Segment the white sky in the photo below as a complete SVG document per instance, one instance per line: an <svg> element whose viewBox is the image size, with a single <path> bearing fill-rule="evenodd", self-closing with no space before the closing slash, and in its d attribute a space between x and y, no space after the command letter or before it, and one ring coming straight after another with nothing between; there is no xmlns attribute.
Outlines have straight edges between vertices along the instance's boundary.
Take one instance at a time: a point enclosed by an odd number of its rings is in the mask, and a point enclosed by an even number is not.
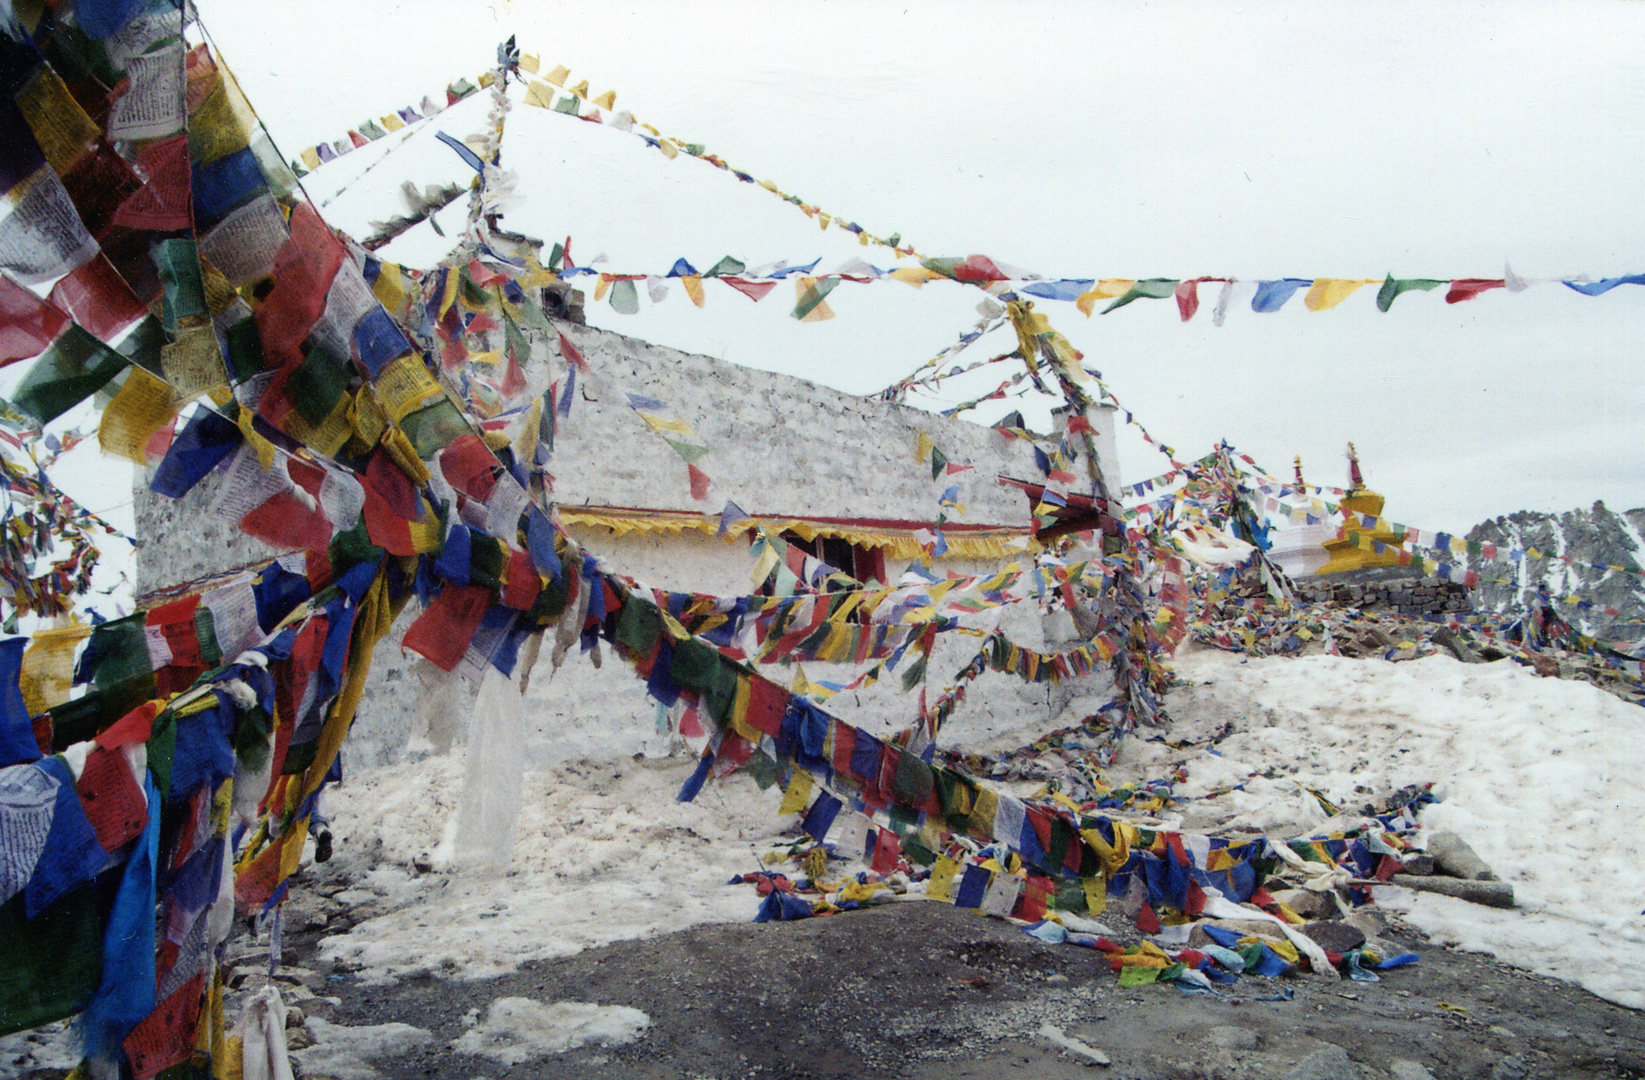
<svg viewBox="0 0 1645 1080"><path fill-rule="evenodd" d="M618 94L618 106L881 236L898 231L928 256L981 253L1048 277L1501 277L1506 259L1526 279L1645 271L1645 139L1645 6L1625 3L1455 4L690 3L386 2L199 0L201 16L286 156L491 66L497 42L516 32L522 48ZM1645 332L1645 288L1627 285L1596 299L1550 283L1448 307L1441 292L1407 294L1382 315L1370 285L1330 312L1307 312L1300 293L1279 314L1255 315L1244 292L1219 330L1209 318L1218 285L1203 286L1201 313L1184 326L1169 299L1085 319L1072 304L1038 303L1155 435L1194 458L1222 436L1279 472L1300 452L1313 482L1344 483L1343 443L1353 438L1394 520L1453 532L1514 509L1563 510L1603 498L1615 509L1645 505L1645 467L1639 460L1645 385L1634 355ZM749 263L892 261L697 160L666 160L630 135L517 107L504 142L503 165L520 173L522 205L506 223L540 237L572 236L580 264L604 252L611 271L662 273L681 255L702 271L728 253ZM590 321L640 337L865 393L894 382L972 325L978 291L942 282L917 290L890 281L835 290L833 322L798 325L786 285L757 305L712 282L702 311L678 290L629 317L590 303ZM397 184L465 180L465 166L432 139L434 126L460 137L481 130L484 96L446 113L323 210L357 236L398 210ZM314 174L307 188L320 201L383 154L372 146ZM1124 480L1155 476L1168 465L1131 432L1120 437ZM412 265L433 263L444 248L424 225L383 253ZM65 484L107 467L90 447L66 458ZM981 380L953 385L949 401L980 393ZM961 362L1006 351L981 342Z"/></svg>

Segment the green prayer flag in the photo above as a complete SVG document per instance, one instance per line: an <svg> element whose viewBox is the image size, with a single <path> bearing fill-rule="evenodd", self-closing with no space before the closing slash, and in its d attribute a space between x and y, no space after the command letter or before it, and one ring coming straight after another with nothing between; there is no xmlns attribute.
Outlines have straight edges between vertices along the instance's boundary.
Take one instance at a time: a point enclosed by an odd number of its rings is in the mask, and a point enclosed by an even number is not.
<svg viewBox="0 0 1645 1080"><path fill-rule="evenodd" d="M25 897L21 891L0 907L0 1035L7 1035L65 1018L83 1009L100 984L102 973L102 929L96 883L89 883L64 896L31 919L26 918Z"/></svg>
<svg viewBox="0 0 1645 1080"><path fill-rule="evenodd" d="M761 790L769 789L780 777L781 765L761 749L756 749L744 767L744 771L748 772Z"/></svg>
<svg viewBox="0 0 1645 1080"><path fill-rule="evenodd" d="M700 691L707 690L719 673L721 655L713 646L695 639L686 639L675 644L669 673L675 682L686 688Z"/></svg>
<svg viewBox="0 0 1645 1080"><path fill-rule="evenodd" d="M1106 314L1142 298L1165 298L1173 296L1179 282L1175 279L1156 278L1139 280L1123 295L1103 309L1102 314Z"/></svg>
<svg viewBox="0 0 1645 1080"><path fill-rule="evenodd" d="M368 120L357 129L363 137L373 141L385 137L387 133L375 120Z"/></svg>
<svg viewBox="0 0 1645 1080"><path fill-rule="evenodd" d="M576 116L578 113L578 103L576 97L572 95L566 95L556 101L552 107L552 111Z"/></svg>
<svg viewBox="0 0 1645 1080"><path fill-rule="evenodd" d="M459 436L471 431L462 414L448 398L443 397L433 403L406 416L400 426L421 459L428 460L438 450L448 445Z"/></svg>
<svg viewBox="0 0 1645 1080"><path fill-rule="evenodd" d="M802 320L816 309L841 280L837 277L823 277L816 280L814 284L808 287L791 314L793 318Z"/></svg>
<svg viewBox="0 0 1645 1080"><path fill-rule="evenodd" d="M216 667L224 658L218 641L213 613L205 604L201 604L195 610L193 620L196 641L205 668Z"/></svg>
<svg viewBox="0 0 1645 1080"><path fill-rule="evenodd" d="M653 605L630 596L623 607L615 628L614 640L637 658L649 657L655 649L662 631L662 621L658 609Z"/></svg>
<svg viewBox="0 0 1645 1080"><path fill-rule="evenodd" d="M1396 298L1404 292L1415 290L1429 291L1449 282L1438 279L1395 279L1389 274L1378 293L1376 302L1379 311L1387 312Z"/></svg>
<svg viewBox="0 0 1645 1080"><path fill-rule="evenodd" d="M665 438L665 440L683 460L690 464L694 464L709 451L708 447L690 443L680 440Z"/></svg>
<svg viewBox="0 0 1645 1080"><path fill-rule="evenodd" d="M933 446L931 454L931 475L934 480L940 476L949 459L946 456L940 449Z"/></svg>
<svg viewBox="0 0 1645 1080"><path fill-rule="evenodd" d="M934 787L933 769L916 754L899 749L892 784L894 797L900 802L913 807L918 807L928 799Z"/></svg>
<svg viewBox="0 0 1645 1080"><path fill-rule="evenodd" d="M746 268L743 262L731 256L724 256L712 268L701 276L706 277L716 277L741 274Z"/></svg>
<svg viewBox="0 0 1645 1080"><path fill-rule="evenodd" d="M15 407L42 424L48 423L92 395L127 366L128 359L105 345L77 324L71 324L34 363L17 388L13 400Z"/></svg>
<svg viewBox="0 0 1645 1080"><path fill-rule="evenodd" d="M719 656L720 662L714 671L703 695L704 703L713 719L723 727L731 722L738 685L738 671L731 662Z"/></svg>
<svg viewBox="0 0 1645 1080"><path fill-rule="evenodd" d="M94 689L105 690L128 679L154 671L146 636L144 612L99 624L93 628L81 662L85 664L90 656L90 682Z"/></svg>
<svg viewBox="0 0 1645 1080"><path fill-rule="evenodd" d="M504 570L508 560L508 555L501 540L476 531L471 534L470 547L469 583L493 589L501 589Z"/></svg>
<svg viewBox="0 0 1645 1080"><path fill-rule="evenodd" d="M259 335L253 318L249 316L229 326L225 332L229 373L232 380L237 384L247 381L264 370L265 364Z"/></svg>
<svg viewBox="0 0 1645 1080"><path fill-rule="evenodd" d="M165 377L162 365L162 349L168 343L164 327L160 320L151 315L146 315L130 329L115 351L133 363L164 381Z"/></svg>
<svg viewBox="0 0 1645 1080"><path fill-rule="evenodd" d="M202 272L194 239L173 238L156 242L149 253L163 285L163 317L166 331L175 337L181 320L207 315L209 311L204 293Z"/></svg>
<svg viewBox="0 0 1645 1080"><path fill-rule="evenodd" d="M348 385L351 374L346 362L316 344L311 348L301 364L292 372L285 386L285 391L299 415L311 426L318 426L331 414Z"/></svg>
<svg viewBox="0 0 1645 1080"><path fill-rule="evenodd" d="M621 314L632 315L638 312L639 306L637 289L634 280L620 279L613 283L610 294L609 301L611 308Z"/></svg>
<svg viewBox="0 0 1645 1080"><path fill-rule="evenodd" d="M1133 965L1129 965L1121 968L1118 984L1122 988L1133 988L1157 983L1162 969Z"/></svg>

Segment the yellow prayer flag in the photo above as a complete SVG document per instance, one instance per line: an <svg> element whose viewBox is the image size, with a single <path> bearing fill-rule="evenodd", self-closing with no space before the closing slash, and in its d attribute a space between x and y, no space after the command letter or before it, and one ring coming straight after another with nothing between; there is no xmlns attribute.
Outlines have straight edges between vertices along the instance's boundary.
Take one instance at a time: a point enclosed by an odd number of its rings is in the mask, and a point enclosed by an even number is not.
<svg viewBox="0 0 1645 1080"><path fill-rule="evenodd" d="M40 64L14 98L49 165L60 175L67 173L87 152L92 144L102 133L98 126L84 111L50 65Z"/></svg>
<svg viewBox="0 0 1645 1080"><path fill-rule="evenodd" d="M593 103L609 111L614 109L616 95L614 90L609 90L592 99Z"/></svg>
<svg viewBox="0 0 1645 1080"><path fill-rule="evenodd" d="M544 76L545 81L557 88L563 87L566 80L569 76L569 70L563 66L557 66Z"/></svg>
<svg viewBox="0 0 1645 1080"><path fill-rule="evenodd" d="M529 84L524 99L525 104L547 109L552 107L555 95L554 89L547 83L540 80L532 80Z"/></svg>
<svg viewBox="0 0 1645 1080"><path fill-rule="evenodd" d="M1340 279L1318 278L1313 283L1304 299L1305 306L1312 311L1330 310L1369 281L1357 279Z"/></svg>
<svg viewBox="0 0 1645 1080"><path fill-rule="evenodd" d="M441 393L439 385L429 373L420 357L412 353L391 361L381 370L375 384L375 392L379 402L397 423Z"/></svg>
<svg viewBox="0 0 1645 1080"><path fill-rule="evenodd" d="M888 276L918 288L931 278L931 272L923 267L903 267L892 270Z"/></svg>
<svg viewBox="0 0 1645 1080"><path fill-rule="evenodd" d="M217 83L188 117L188 140L191 160L202 165L243 149L249 144L249 133L252 129L253 118L248 107L242 107L242 101L229 83L219 75L212 78Z"/></svg>
<svg viewBox="0 0 1645 1080"><path fill-rule="evenodd" d="M536 54L526 54L522 53L519 58L518 64L521 69L529 73L534 74L538 73L540 66L540 57Z"/></svg>
<svg viewBox="0 0 1645 1080"><path fill-rule="evenodd" d="M998 794L992 789L979 786L976 790L974 803L967 818L967 832L974 837L985 839L993 839L993 824L998 808Z"/></svg>
<svg viewBox="0 0 1645 1080"><path fill-rule="evenodd" d="M933 441L923 429L919 433L914 458L918 462L924 462L929 458L934 446Z"/></svg>
<svg viewBox="0 0 1645 1080"><path fill-rule="evenodd" d="M810 801L813 785L811 774L803 768L796 767L793 771L790 781L785 789L778 813L783 814L802 813Z"/></svg>
<svg viewBox="0 0 1645 1080"><path fill-rule="evenodd" d="M178 407L176 396L170 385L142 368L134 366L128 371L126 380L103 413L98 426L99 445L104 452L126 458L140 464L146 463L145 447L150 437L176 415Z"/></svg>
<svg viewBox="0 0 1645 1080"><path fill-rule="evenodd" d="M397 131L407 126L404 120L397 113L392 113L381 116L379 121L386 131L390 133Z"/></svg>
<svg viewBox="0 0 1645 1080"><path fill-rule="evenodd" d="M437 319L443 319L457 298L461 275L457 273L447 273L442 293L437 308Z"/></svg>
<svg viewBox="0 0 1645 1080"><path fill-rule="evenodd" d="M568 92L576 96L581 99L588 99L589 84L586 79L581 81L576 85L568 89Z"/></svg>
<svg viewBox="0 0 1645 1080"><path fill-rule="evenodd" d="M671 160L678 156L678 150L668 139L660 139L657 144L658 148L666 158Z"/></svg>
<svg viewBox="0 0 1645 1080"><path fill-rule="evenodd" d="M597 302L602 301L609 290L613 278L610 275L602 273L598 277L595 288L594 299Z"/></svg>
<svg viewBox="0 0 1645 1080"><path fill-rule="evenodd" d="M176 341L163 345L161 351L161 367L166 382L170 383L180 401L186 402L208 391L228 385L228 378L215 332L210 325L180 329Z"/></svg>
<svg viewBox="0 0 1645 1080"><path fill-rule="evenodd" d="M491 71L487 71L480 74L477 79L478 86L482 89L490 87L495 81L495 74Z"/></svg>
<svg viewBox="0 0 1645 1080"><path fill-rule="evenodd" d="M1085 896L1088 914L1095 916L1103 913L1106 905L1106 880L1099 876L1083 878L1081 882Z"/></svg>
<svg viewBox="0 0 1645 1080"><path fill-rule="evenodd" d="M958 867L958 863L946 855L939 855L934 865L926 890L927 900L948 901L952 900L952 883Z"/></svg>
<svg viewBox="0 0 1645 1080"><path fill-rule="evenodd" d="M266 472L272 467L276 453L276 449L272 442L256 431L253 422L253 410L242 405L238 410L237 425L244 439L253 449L259 460L260 467Z"/></svg>
<svg viewBox="0 0 1645 1080"><path fill-rule="evenodd" d="M90 627L77 623L67 627L35 631L22 657L19 683L25 705L30 715L37 715L68 699L74 673L74 653L76 646L90 634Z"/></svg>
<svg viewBox="0 0 1645 1080"><path fill-rule="evenodd" d="M700 308L704 306L705 299L701 275L687 275L681 277L679 281L694 305Z"/></svg>
<svg viewBox="0 0 1645 1080"><path fill-rule="evenodd" d="M397 263L381 262L378 275L372 285L372 292L375 297L390 314L398 315L403 311L407 296L403 272Z"/></svg>
<svg viewBox="0 0 1645 1080"><path fill-rule="evenodd" d="M1103 279L1096 282L1094 287L1077 298L1076 307L1089 318L1096 301L1120 297L1126 294L1136 283L1134 279Z"/></svg>
<svg viewBox="0 0 1645 1080"><path fill-rule="evenodd" d="M527 411L522 425L513 445L514 459L529 471L533 465L539 436L543 403L541 398L535 398Z"/></svg>
<svg viewBox="0 0 1645 1080"><path fill-rule="evenodd" d="M299 156L306 170L313 171L319 168L322 162L315 147L310 147L302 150Z"/></svg>
<svg viewBox="0 0 1645 1080"><path fill-rule="evenodd" d="M752 580L756 583L763 583L780 561L778 553L774 546L766 544L756 559L750 575Z"/></svg>
<svg viewBox="0 0 1645 1080"><path fill-rule="evenodd" d="M685 436L693 436L694 432L691 426L683 420L671 417L660 416L644 412L638 412L641 419L653 430L661 432L670 432Z"/></svg>

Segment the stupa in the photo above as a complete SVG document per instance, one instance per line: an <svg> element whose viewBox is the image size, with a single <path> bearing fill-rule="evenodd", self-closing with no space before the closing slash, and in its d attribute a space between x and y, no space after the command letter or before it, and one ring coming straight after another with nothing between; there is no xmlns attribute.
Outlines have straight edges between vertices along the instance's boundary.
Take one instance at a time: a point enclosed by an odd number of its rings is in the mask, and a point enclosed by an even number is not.
<svg viewBox="0 0 1645 1080"><path fill-rule="evenodd" d="M1385 500L1382 495L1365 487L1354 443L1348 442L1350 488L1340 501L1346 519L1336 538L1323 544L1329 554L1328 562L1316 573L1321 575L1402 565L1404 532L1378 528L1364 528L1362 515L1380 520ZM1381 543L1382 551L1375 550L1372 543Z"/></svg>

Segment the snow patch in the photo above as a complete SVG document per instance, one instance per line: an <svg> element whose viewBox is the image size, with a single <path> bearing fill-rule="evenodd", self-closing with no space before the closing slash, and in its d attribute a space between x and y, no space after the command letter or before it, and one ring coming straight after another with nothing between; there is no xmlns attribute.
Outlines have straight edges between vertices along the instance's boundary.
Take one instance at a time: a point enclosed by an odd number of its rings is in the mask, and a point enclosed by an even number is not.
<svg viewBox="0 0 1645 1080"><path fill-rule="evenodd" d="M528 998L504 997L492 1002L484 1022L470 1029L451 1044L458 1052L487 1057L507 1067L572 1050L591 1043L606 1047L627 1045L639 1039L652 1022L644 1011L624 1006L608 1006L579 1002L555 1002L546 1005Z"/></svg>
<svg viewBox="0 0 1645 1080"><path fill-rule="evenodd" d="M751 890L726 886L732 876L762 868L753 849L796 819L777 816L778 790L761 791L744 775L713 782L691 804L674 801L696 761L677 759L577 763L527 771L511 860L506 871L442 872L451 845L442 845L456 816L466 766L461 751L450 756L362 771L328 793L328 809L339 844L333 861L356 887L338 896L353 905L359 922L347 933L324 939L323 956L359 966L367 983L415 975L470 979L508 973L525 961L569 955L589 947L712 923L751 922L760 900ZM418 872L418 862L436 872Z"/></svg>
<svg viewBox="0 0 1645 1080"><path fill-rule="evenodd" d="M1187 753L1188 779L1176 791L1201 798L1184 806L1178 824L1193 831L1241 829L1295 835L1324 823L1324 813L1300 785L1307 784L1350 810L1407 785L1431 782L1442 801L1423 810L1423 825L1460 834L1515 891L1518 911L1502 911L1426 894L1413 901L1408 919L1438 940L1492 955L1522 968L1576 982L1599 996L1632 1007L1645 1007L1636 975L1645 961L1645 841L1634 824L1645 817L1645 741L1639 738L1645 719L1641 709L1584 683L1539 677L1510 661L1471 666L1440 656L1399 663L1328 656L1252 659L1207 650L1177 657L1177 673L1195 686L1166 699L1175 725L1203 730L1207 723L1233 719L1236 731L1216 747ZM1151 775L1183 755L1161 743L1125 742L1116 770Z"/></svg>
<svg viewBox="0 0 1645 1080"><path fill-rule="evenodd" d="M378 1025L350 1026L335 1024L315 1016L306 1023L315 1040L314 1046L291 1052L306 1080L377 1080L381 1075L373 1063L423 1047L433 1040L432 1034L427 1030L397 1022Z"/></svg>

